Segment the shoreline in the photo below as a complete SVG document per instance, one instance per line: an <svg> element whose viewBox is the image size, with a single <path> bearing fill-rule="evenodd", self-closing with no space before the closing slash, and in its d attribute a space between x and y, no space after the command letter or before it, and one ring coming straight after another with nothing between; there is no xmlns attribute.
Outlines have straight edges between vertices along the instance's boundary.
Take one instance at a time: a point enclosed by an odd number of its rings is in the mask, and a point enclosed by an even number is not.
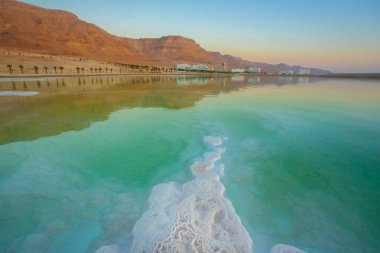
<svg viewBox="0 0 380 253"><path fill-rule="evenodd" d="M126 64L113 62L108 62L91 59L86 59L75 56L55 55L17 51L6 49L0 49L0 79L5 78L40 78L75 77L98 76L128 76L132 75L137 76L171 76L175 75L204 76L251 76L264 77L307 78L321 77L328 78L345 78L368 79L380 79L380 73L339 73L300 75L296 74L292 75L285 75L274 73L242 73L220 72L195 72L177 71L174 67L162 66L143 66L141 73L137 67L141 65ZM13 74L9 73L8 65L13 66ZM34 72L36 67L40 71L38 75ZM151 67L150 72L144 67ZM95 73L91 73L94 68ZM164 70L162 72L156 70Z"/></svg>
<svg viewBox="0 0 380 253"><path fill-rule="evenodd" d="M98 74L94 73L76 74L0 74L0 79L12 78L16 79L29 78L51 78L74 77L80 77L103 76L211 76L246 76L269 77L279 77L312 78L344 78L348 79L352 78L367 79L380 79L380 73L376 74L340 74L318 75L289 75L267 74L260 74L238 73L239 74L231 73L210 73L188 72L182 72L160 73L136 73L130 72L128 73L106 73Z"/></svg>

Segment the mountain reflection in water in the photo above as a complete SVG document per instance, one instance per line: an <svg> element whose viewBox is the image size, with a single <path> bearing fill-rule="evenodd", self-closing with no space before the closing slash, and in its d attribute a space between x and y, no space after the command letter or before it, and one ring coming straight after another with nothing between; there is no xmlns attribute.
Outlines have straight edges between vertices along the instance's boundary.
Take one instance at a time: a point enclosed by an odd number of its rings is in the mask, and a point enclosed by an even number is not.
<svg viewBox="0 0 380 253"><path fill-rule="evenodd" d="M69 78L11 79L0 80L0 91L36 91L41 93L37 96L29 97L0 97L0 116L2 123L0 127L0 144L4 144L18 141L33 140L41 137L52 136L66 131L79 130L89 127L91 123L106 120L111 113L123 108L150 107L164 108L176 110L193 106L204 97L210 95L216 95L223 92L229 92L250 86L270 84L278 85L304 83L309 82L309 78L276 77L278 78L251 76L218 76L214 77L178 76L96 76L92 77Z"/></svg>

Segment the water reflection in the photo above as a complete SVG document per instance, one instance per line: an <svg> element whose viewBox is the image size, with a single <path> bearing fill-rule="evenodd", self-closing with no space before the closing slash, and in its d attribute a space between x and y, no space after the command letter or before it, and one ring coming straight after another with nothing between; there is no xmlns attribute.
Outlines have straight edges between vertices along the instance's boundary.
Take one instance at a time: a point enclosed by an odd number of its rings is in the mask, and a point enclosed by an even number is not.
<svg viewBox="0 0 380 253"><path fill-rule="evenodd" d="M201 77L197 78L185 76L180 76L176 78L176 81L177 85L207 85L211 79L206 77Z"/></svg>
<svg viewBox="0 0 380 253"><path fill-rule="evenodd" d="M65 131L80 130L89 127L91 123L106 120L109 114L122 108L149 107L155 107L173 109L179 109L194 106L196 102L200 100L207 95L216 95L222 92L228 92L249 86L270 84L275 85L293 84L311 81L306 79L283 77L285 78L276 78L252 76L238 76L228 77L222 76L206 77L184 76L114 76L110 77L92 77L47 79L10 79L0 82L0 91L36 91L40 93L37 97L0 97L0 116L1 120L0 131L0 144L35 139L42 137L56 135Z"/></svg>
<svg viewBox="0 0 380 253"><path fill-rule="evenodd" d="M233 76L231 79L231 81L236 82L244 82L245 80L245 76Z"/></svg>

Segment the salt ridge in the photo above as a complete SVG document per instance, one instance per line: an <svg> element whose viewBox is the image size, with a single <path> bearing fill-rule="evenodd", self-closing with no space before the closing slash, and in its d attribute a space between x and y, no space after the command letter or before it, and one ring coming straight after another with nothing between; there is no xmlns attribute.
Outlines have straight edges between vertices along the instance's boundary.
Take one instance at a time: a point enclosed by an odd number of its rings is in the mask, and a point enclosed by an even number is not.
<svg viewBox="0 0 380 253"><path fill-rule="evenodd" d="M195 178L188 182L183 184L172 182L156 185L152 190L149 200L149 208L135 224L132 231L133 241L129 253L174 253L178 252L195 253L207 253L211 252L226 253L253 253L253 242L249 234L242 224L231 203L224 195L225 190L224 185L220 182L220 178L224 173L224 164L216 164L222 157L224 149L215 147L222 145L222 138L218 137L206 136L203 140L213 146L215 150L204 154L203 160L197 161L190 167ZM278 244L271 249L271 253L306 253L294 247L282 244ZM117 253L121 252L116 244L99 248L95 253Z"/></svg>
<svg viewBox="0 0 380 253"><path fill-rule="evenodd" d="M252 241L247 231L242 224L230 201L224 197L225 188L220 181L220 174L214 172L217 163L221 158L224 149L217 149L213 152L205 153L203 160L195 162L191 167L194 179L182 185L172 182L155 186L149 199L149 209L135 225L132 233L134 237L130 253L150 252L229 252L244 253L252 252ZM214 146L222 145L221 137L205 137L204 141ZM223 171L223 166L219 166L217 171Z"/></svg>

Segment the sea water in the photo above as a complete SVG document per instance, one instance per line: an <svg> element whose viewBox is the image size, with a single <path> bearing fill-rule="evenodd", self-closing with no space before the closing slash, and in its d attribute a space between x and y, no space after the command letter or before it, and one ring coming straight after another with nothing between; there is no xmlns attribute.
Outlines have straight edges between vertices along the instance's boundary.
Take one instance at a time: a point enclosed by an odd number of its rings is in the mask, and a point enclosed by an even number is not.
<svg viewBox="0 0 380 253"><path fill-rule="evenodd" d="M185 250L192 251L191 243L178 244L178 234L183 242L190 238L197 238L195 249L215 250L214 246L228 251L247 252L268 252L290 245L306 252L377 252L380 244L380 81L367 79L277 78L248 76L230 77L106 77L70 78L51 80L14 80L0 83L0 92L33 92L34 96L0 96L0 252L94 252L100 249L124 252L152 249L158 245L175 245L173 249L187 245ZM191 229L182 225L184 220L191 224Z"/></svg>

